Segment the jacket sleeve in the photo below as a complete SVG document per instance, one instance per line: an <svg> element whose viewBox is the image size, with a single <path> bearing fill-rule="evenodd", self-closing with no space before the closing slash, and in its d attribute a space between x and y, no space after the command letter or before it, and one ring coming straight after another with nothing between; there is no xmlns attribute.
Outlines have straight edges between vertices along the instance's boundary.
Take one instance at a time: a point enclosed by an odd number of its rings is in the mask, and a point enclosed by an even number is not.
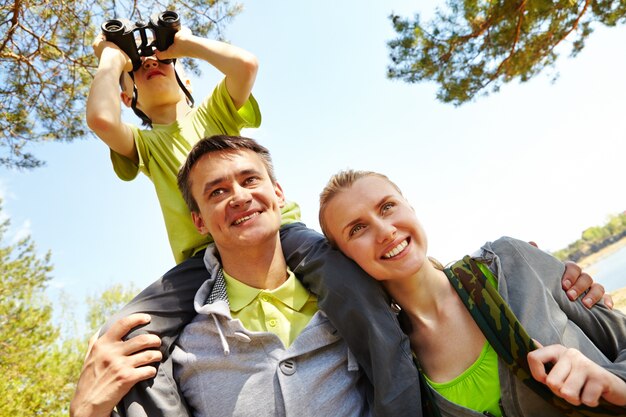
<svg viewBox="0 0 626 417"><path fill-rule="evenodd" d="M374 387L374 392L370 399L376 416L421 415L421 404L418 375L413 359L408 338L402 331L395 315L390 306L389 298L379 283L369 276L351 260L330 246L322 235L308 228L302 223L293 223L281 227L281 241L286 260L291 269L318 298L318 305L344 339Z"/></svg>
<svg viewBox="0 0 626 417"><path fill-rule="evenodd" d="M592 309L587 309L582 303L582 297L574 301L570 301L561 285L561 280L564 269L563 263L547 253L521 241L510 238L502 238L492 244L496 252L500 254L500 263L507 280L516 279L523 279L524 283L517 285L510 285L511 288L523 289L533 287L533 281L539 281L543 288L544 293L537 291L530 292L535 299L527 299L526 303L531 305L543 297L551 298L558 304L558 308L564 313L563 320L568 320L574 323L585 335L604 355L612 363L603 366L626 381L626 316L620 312L608 309L603 303L598 303ZM515 294L509 294L509 298L523 299L525 297ZM556 310L554 321L558 323L560 319Z"/></svg>

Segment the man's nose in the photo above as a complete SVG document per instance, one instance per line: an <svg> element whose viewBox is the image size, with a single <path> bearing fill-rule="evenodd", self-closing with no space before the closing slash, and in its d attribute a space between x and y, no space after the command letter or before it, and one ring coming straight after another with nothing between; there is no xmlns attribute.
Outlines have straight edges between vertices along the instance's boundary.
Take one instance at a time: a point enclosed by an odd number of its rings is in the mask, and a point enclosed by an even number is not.
<svg viewBox="0 0 626 417"><path fill-rule="evenodd" d="M245 205L249 203L252 199L250 191L246 188L238 185L234 187L232 197L229 204L233 207L240 207Z"/></svg>

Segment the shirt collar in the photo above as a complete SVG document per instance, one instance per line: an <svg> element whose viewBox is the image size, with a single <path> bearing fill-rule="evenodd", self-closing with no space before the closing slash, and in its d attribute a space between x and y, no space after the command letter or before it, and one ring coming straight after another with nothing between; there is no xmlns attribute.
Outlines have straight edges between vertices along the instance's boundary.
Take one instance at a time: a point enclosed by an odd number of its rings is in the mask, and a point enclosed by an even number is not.
<svg viewBox="0 0 626 417"><path fill-rule="evenodd" d="M291 270L287 269L288 276L286 281L277 288L273 290L263 290L249 286L228 275L225 271L223 273L226 284L226 290L231 311L236 312L245 307L263 295L268 295L272 298L277 300L294 310L299 311L305 304L311 295L304 287L300 281L295 276Z"/></svg>

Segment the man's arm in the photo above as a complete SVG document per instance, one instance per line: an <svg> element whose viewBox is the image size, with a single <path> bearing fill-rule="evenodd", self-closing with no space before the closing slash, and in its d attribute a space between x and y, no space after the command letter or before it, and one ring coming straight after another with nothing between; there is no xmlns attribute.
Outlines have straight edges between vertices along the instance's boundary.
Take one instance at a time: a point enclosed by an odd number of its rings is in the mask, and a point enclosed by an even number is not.
<svg viewBox="0 0 626 417"><path fill-rule="evenodd" d="M566 268L562 278L562 287L571 301L575 300L580 296L584 294L582 302L589 309L599 301L603 300L605 306L611 309L613 308L613 300L610 294L606 294L605 289L602 285L593 281L592 277L586 273L574 262L569 261L564 263Z"/></svg>
<svg viewBox="0 0 626 417"><path fill-rule="evenodd" d="M94 51L99 60L99 65L91 85L86 107L86 116L88 125L100 139L104 141L113 151L128 158L137 164L139 160L132 132L128 126L121 121L121 105L119 79L122 73L132 69L132 64L129 58L113 43L105 41L100 34L93 43Z"/></svg>
<svg viewBox="0 0 626 417"><path fill-rule="evenodd" d="M122 397L138 382L154 377L157 369L149 364L160 361L162 356L159 350L160 340L158 336L150 334L139 335L124 341L123 337L132 329L140 325L144 325L150 321L150 317L145 314L135 314L116 321L103 336L98 339L94 336L90 341L88 352L82 369L74 396L70 404L70 417L108 417Z"/></svg>
<svg viewBox="0 0 626 417"><path fill-rule="evenodd" d="M182 29L176 33L174 43L165 51L156 51L157 59L168 59L186 57L201 59L212 65L226 76L226 86L236 108L241 108L248 99L255 81L258 68L258 62L255 56L241 48L226 43L194 36L188 29Z"/></svg>

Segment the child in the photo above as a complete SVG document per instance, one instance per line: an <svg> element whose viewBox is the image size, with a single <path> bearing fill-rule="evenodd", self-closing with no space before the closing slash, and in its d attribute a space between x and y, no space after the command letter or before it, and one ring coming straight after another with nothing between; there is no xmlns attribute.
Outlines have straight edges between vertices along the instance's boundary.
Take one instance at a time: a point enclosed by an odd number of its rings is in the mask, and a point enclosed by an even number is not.
<svg viewBox="0 0 626 417"><path fill-rule="evenodd" d="M140 170L153 182L161 207L171 247L177 264L203 249L210 241L210 237L199 235L191 222L188 210L176 186L176 175L192 146L203 137L219 134L238 134L243 127L258 127L262 121L258 105L251 93L258 67L257 60L251 53L232 45L195 36L184 28L176 33L173 44L165 51L157 51L154 56L142 58L142 65L130 75L126 72L132 70L132 62L114 43L107 42L101 34L94 43L94 50L99 59L99 66L92 83L87 103L87 120L89 127L111 148L111 157L116 174L123 180L133 180ZM177 82L176 71L187 89L191 90L190 81L172 59L191 57L204 60L222 72L225 76L212 93L195 108L191 108L184 92ZM122 122L118 83L122 85L121 100L126 106L133 107L151 129L144 129ZM283 212L284 224L299 220L299 208L292 202Z"/></svg>

